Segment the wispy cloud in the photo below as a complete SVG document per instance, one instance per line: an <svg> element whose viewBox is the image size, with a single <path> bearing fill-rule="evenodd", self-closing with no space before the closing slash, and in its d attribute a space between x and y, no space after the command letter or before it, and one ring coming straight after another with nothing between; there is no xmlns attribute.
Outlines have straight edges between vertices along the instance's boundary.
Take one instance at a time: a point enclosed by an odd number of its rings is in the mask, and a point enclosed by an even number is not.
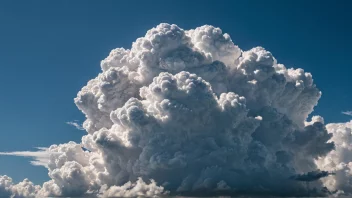
<svg viewBox="0 0 352 198"><path fill-rule="evenodd" d="M352 111L343 111L342 114L349 115L347 116L352 116Z"/></svg>
<svg viewBox="0 0 352 198"><path fill-rule="evenodd" d="M0 155L15 156L27 157L32 158L31 163L33 165L38 166L42 166L46 167L48 166L49 158L50 157L49 154L48 148L44 147L36 147L37 151L23 151L5 152L0 152Z"/></svg>
<svg viewBox="0 0 352 198"><path fill-rule="evenodd" d="M80 130L85 130L82 126L82 125L78 123L78 120L73 120L75 121L66 122L66 124L73 126L77 129Z"/></svg>

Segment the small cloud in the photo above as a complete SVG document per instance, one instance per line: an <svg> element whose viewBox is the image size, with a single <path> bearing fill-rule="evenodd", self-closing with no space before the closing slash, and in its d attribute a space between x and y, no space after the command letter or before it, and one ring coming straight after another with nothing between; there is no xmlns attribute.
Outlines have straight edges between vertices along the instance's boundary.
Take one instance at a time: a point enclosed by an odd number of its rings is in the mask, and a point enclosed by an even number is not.
<svg viewBox="0 0 352 198"><path fill-rule="evenodd" d="M50 155L49 154L48 148L44 147L36 147L37 151L23 151L5 152L0 152L0 155L15 156L28 157L33 159L31 162L32 165L37 166L43 166L47 168L48 167L49 159Z"/></svg>
<svg viewBox="0 0 352 198"><path fill-rule="evenodd" d="M349 115L347 116L352 116L352 111L343 111L342 114Z"/></svg>
<svg viewBox="0 0 352 198"><path fill-rule="evenodd" d="M86 130L82 127L81 123L80 125L77 120L73 120L75 121L67 122L65 123L72 126L74 126L76 129L81 130Z"/></svg>

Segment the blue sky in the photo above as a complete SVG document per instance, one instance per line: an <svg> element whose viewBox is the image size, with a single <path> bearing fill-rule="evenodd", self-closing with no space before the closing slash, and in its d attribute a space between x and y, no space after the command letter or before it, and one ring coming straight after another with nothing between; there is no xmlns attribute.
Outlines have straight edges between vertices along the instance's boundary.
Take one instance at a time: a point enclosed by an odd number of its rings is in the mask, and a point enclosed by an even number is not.
<svg viewBox="0 0 352 198"><path fill-rule="evenodd" d="M352 33L351 18L348 12L351 5L347 0L331 1L196 1L106 1L102 2L94 1L8 1L0 1L0 65L1 69L0 74L0 115L1 125L0 152L30 150L36 147L44 147L73 140L78 142L85 133L65 123L74 120L84 121L84 117L74 104L73 99L81 88L100 71L100 61L106 57L111 49L119 47L130 48L132 42L145 34L147 30L162 22L173 23L185 29L190 29L206 24L217 26L230 35L233 41L244 50L257 46L262 46L271 51L278 61L289 67L302 68L312 73L315 82L323 94L314 113L323 116L326 122L345 122L352 118L340 112L352 110L350 102L351 94L351 77L352 67L349 60L352 53ZM37 184L49 179L45 168L30 165L28 159L8 156L0 156L0 175L7 174L17 181L29 178Z"/></svg>

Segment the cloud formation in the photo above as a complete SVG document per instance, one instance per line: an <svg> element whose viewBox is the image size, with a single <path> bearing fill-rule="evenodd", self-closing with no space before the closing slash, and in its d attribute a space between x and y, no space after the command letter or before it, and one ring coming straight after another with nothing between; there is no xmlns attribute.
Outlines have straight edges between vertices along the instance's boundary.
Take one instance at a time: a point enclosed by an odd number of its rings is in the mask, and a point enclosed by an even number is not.
<svg viewBox="0 0 352 198"><path fill-rule="evenodd" d="M17 156L32 158L33 159L30 163L33 165L38 166L42 166L47 167L47 165L49 161L49 155L48 148L42 147L39 147L35 148L39 150L35 151L24 151L6 152L0 152L0 155Z"/></svg>
<svg viewBox="0 0 352 198"><path fill-rule="evenodd" d="M352 121L345 123L337 123L329 124L325 127L334 135L330 141L334 141L336 145L336 149L328 153L328 155L324 157L317 159L316 163L318 168L337 173L334 177L330 177L323 179L324 185L330 189L343 191L344 192L350 194L352 193L352 140Z"/></svg>
<svg viewBox="0 0 352 198"><path fill-rule="evenodd" d="M349 115L347 116L352 116L352 111L343 111L342 114Z"/></svg>
<svg viewBox="0 0 352 198"><path fill-rule="evenodd" d="M82 124L79 124L77 120L68 122L65 123L74 127L79 130L86 130L80 125Z"/></svg>
<svg viewBox="0 0 352 198"><path fill-rule="evenodd" d="M296 180L299 181L311 182L326 177L330 175L335 175L335 173L329 173L328 171L324 171L317 170L309 172L302 174L297 174L290 177L290 179Z"/></svg>
<svg viewBox="0 0 352 198"><path fill-rule="evenodd" d="M36 196L77 196L94 195L104 197L122 197L176 195L199 196L208 195L255 195L304 196L308 193L302 183L290 180L290 176L305 172L327 168L319 160L326 160L328 156L335 152L339 155L340 144L335 147L334 141L345 141L333 138L334 127L325 127L323 117L317 116L307 119L322 94L314 83L311 74L301 69L286 68L283 64L279 64L270 52L261 47L256 47L247 51L243 51L233 43L229 35L223 33L221 29L206 25L190 30L184 30L177 26L163 23L148 31L145 36L136 40L130 49L117 48L111 51L108 57L101 62L101 73L86 84L73 100L77 106L87 117L82 126L87 132L80 143L71 142L64 144L50 146L47 150L49 154L47 165L51 180L44 183L40 190L35 191ZM309 192L312 197L326 195L324 185L330 188L341 188L342 184L336 185L340 173L327 182L315 181L315 191ZM10 182L2 182L0 188L9 189ZM86 153L81 149L81 145L91 151ZM14 193L16 187L4 191ZM336 161L342 160L336 156Z"/></svg>
<svg viewBox="0 0 352 198"><path fill-rule="evenodd" d="M0 197L20 198L35 198L38 194L41 187L39 185L35 185L27 179L25 179L21 182L17 184L13 183L11 178L5 175L4 176L0 176Z"/></svg>

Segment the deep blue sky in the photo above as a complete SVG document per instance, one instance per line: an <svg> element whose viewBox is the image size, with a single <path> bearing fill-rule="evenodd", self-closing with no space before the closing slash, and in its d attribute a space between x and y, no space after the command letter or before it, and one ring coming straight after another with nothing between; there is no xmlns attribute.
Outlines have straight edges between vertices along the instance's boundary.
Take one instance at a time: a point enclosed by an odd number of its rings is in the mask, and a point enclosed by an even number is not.
<svg viewBox="0 0 352 198"><path fill-rule="evenodd" d="M83 121L84 117L73 103L73 99L81 88L100 71L100 61L107 56L111 49L119 47L130 48L132 42L145 34L147 30L162 22L173 23L185 29L195 28L205 24L217 26L225 32L230 34L234 42L244 51L256 46L262 46L271 51L278 61L289 67L299 67L311 72L316 83L323 95L314 114L322 115L327 122L345 122L351 118L340 113L345 110L352 110L351 73L352 36L351 4L348 0L328 1L311 0L307 1L261 1L245 1L241 0L225 1L182 0L172 1L67 1L28 1L4 0L0 3L0 89L1 93L0 102L0 152L7 151L30 150L35 147L67 142L71 140L78 141L84 133L64 123L76 119ZM0 175L6 174L18 181L26 177L37 183L47 180L47 169L30 166L27 159L16 157L0 156Z"/></svg>

